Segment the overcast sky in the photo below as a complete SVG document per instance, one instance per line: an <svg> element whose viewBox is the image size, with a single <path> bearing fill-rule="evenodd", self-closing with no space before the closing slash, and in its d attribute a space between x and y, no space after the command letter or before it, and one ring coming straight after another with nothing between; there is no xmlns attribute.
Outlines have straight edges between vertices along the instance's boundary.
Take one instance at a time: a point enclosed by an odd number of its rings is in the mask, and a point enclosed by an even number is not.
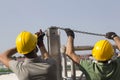
<svg viewBox="0 0 120 80"><path fill-rule="evenodd" d="M120 34L120 0L0 0L0 34L1 39L0 42L0 52L2 52L7 49L11 47L15 46L15 40L18 33L24 30L30 31L30 32L34 33L40 29L41 27L43 31L44 31L50 27L51 26L57 26L67 28L69 28L82 31L97 33L104 34L107 32L111 31L116 32L119 36ZM94 36L81 34L75 33L76 35L75 40L75 44L78 45L93 45L97 40L101 39L105 39L104 37ZM61 31L62 37L61 43L63 46L66 41L66 36L64 33L64 31Z"/></svg>

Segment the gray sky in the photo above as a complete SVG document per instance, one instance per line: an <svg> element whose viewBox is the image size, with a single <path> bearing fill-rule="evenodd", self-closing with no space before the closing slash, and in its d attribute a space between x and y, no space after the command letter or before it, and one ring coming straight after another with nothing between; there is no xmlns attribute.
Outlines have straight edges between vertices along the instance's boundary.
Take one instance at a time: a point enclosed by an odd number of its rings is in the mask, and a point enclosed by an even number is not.
<svg viewBox="0 0 120 80"><path fill-rule="evenodd" d="M0 33L1 38L0 45L0 52L2 52L7 49L11 47L15 46L15 39L19 32L23 31L21 30L26 30L31 32L34 33L40 29L41 27L43 31L50 27L51 26L56 26L69 28L82 31L105 34L107 32L111 31L116 32L119 36L120 34L120 9L120 0L1 0L0 3L0 28L1 35ZM93 45L96 41L100 39L104 39L104 37L100 37L88 35L81 34L75 33L76 34L75 43L77 45ZM61 35L62 40L62 44L63 46L66 41L66 36L64 33L64 31L61 31L62 37Z"/></svg>

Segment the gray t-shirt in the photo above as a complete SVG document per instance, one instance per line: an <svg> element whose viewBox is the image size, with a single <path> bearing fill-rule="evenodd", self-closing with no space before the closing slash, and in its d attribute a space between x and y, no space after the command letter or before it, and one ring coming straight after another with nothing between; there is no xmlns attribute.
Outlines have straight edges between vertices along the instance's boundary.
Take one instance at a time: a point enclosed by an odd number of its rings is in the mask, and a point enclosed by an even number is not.
<svg viewBox="0 0 120 80"><path fill-rule="evenodd" d="M9 67L17 76L19 80L57 80L56 71L57 71L56 68L56 64L55 60L54 60L51 58L44 60L43 60L39 57L32 59L25 59L24 62L14 61L16 60L11 60L9 63Z"/></svg>

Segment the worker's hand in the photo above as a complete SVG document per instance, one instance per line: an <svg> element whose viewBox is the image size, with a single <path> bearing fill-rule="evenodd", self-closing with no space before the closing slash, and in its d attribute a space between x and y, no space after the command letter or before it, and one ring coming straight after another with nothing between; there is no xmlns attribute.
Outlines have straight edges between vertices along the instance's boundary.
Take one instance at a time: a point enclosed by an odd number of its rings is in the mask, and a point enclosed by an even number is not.
<svg viewBox="0 0 120 80"><path fill-rule="evenodd" d="M114 32L107 32L105 37L109 39L112 39L113 40L115 36L116 38L117 34Z"/></svg>
<svg viewBox="0 0 120 80"><path fill-rule="evenodd" d="M67 28L66 27L65 31L67 35L67 36L71 36L71 37L75 38L75 34L74 33L71 29Z"/></svg>
<svg viewBox="0 0 120 80"><path fill-rule="evenodd" d="M46 33L42 32L41 28L40 31L35 33L36 34L38 38L36 39L38 39L37 43L39 46L43 44L43 39L45 35L45 34Z"/></svg>

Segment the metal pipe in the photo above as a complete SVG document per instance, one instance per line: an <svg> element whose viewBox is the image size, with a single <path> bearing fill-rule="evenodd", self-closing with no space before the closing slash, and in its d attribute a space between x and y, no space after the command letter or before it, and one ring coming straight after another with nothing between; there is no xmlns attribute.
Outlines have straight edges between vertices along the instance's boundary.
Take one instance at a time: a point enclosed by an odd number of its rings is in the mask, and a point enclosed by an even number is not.
<svg viewBox="0 0 120 80"><path fill-rule="evenodd" d="M80 51L85 50L92 50L94 46L87 45L85 46L74 46L74 50L77 51L79 51L82 50ZM113 46L113 48L117 49L119 48L115 45L111 45ZM61 48L62 49L63 49L65 53L66 48L66 46L64 46L65 49Z"/></svg>
<svg viewBox="0 0 120 80"><path fill-rule="evenodd" d="M62 56L62 62L61 60L62 64L63 68L62 67L63 73L63 80L68 80L67 77L68 77L67 72L67 59L65 53L66 50L64 49L66 49L65 46L62 46L60 50L61 50Z"/></svg>
<svg viewBox="0 0 120 80"><path fill-rule="evenodd" d="M71 60L70 59L71 63L71 76L72 80L76 80L76 76L75 63Z"/></svg>
<svg viewBox="0 0 120 80"><path fill-rule="evenodd" d="M73 31L79 33L87 34L92 35L101 36L105 36L105 34L101 34L88 32L82 31L71 29ZM58 29L65 30L66 28L59 27L53 26L49 28L57 28Z"/></svg>

